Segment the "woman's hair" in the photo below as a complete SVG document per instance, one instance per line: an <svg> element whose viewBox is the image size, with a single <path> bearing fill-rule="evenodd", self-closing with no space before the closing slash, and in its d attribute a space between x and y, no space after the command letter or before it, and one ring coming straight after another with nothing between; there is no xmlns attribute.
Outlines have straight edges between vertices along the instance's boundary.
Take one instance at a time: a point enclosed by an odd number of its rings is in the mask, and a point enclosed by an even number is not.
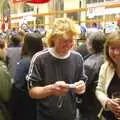
<svg viewBox="0 0 120 120"><path fill-rule="evenodd" d="M56 18L54 24L53 22L53 26L51 32L47 34L47 43L49 47L53 47L54 45L54 39L55 41L57 37L58 40L58 38L62 38L65 34L69 33L73 35L74 37L76 35L77 31L75 25L72 20L71 20L67 18Z"/></svg>
<svg viewBox="0 0 120 120"><path fill-rule="evenodd" d="M103 52L104 48L105 38L104 33L100 31L96 32L94 32L89 35L88 39L90 40L90 45L91 43L92 48L96 54L97 53Z"/></svg>
<svg viewBox="0 0 120 120"><path fill-rule="evenodd" d="M110 57L109 54L109 47L111 44L111 43L115 42L120 41L120 31L117 31L113 32L109 34L107 34L105 45L104 50L106 60L113 64L114 64L114 63Z"/></svg>
<svg viewBox="0 0 120 120"><path fill-rule="evenodd" d="M12 35L10 40L11 40L12 43L10 44L15 47L17 46L20 46L21 39L20 38L17 34L16 35Z"/></svg>
<svg viewBox="0 0 120 120"><path fill-rule="evenodd" d="M38 33L30 33L26 34L26 35L24 39L24 43L22 49L22 55L20 56L28 56L32 57L36 52L43 50L43 45L41 35Z"/></svg>

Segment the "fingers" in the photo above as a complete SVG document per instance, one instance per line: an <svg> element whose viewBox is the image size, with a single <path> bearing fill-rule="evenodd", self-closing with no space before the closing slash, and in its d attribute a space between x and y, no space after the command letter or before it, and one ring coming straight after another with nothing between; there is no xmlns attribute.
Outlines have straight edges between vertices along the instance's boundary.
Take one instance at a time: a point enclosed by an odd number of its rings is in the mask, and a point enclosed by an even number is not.
<svg viewBox="0 0 120 120"><path fill-rule="evenodd" d="M84 93L86 89L86 85L85 85L84 81L80 80L81 81L76 82L73 84L68 84L64 82L66 81L58 81L55 83L54 84L54 94L57 95L63 95L67 94L68 91L71 90L78 94L83 94Z"/></svg>
<svg viewBox="0 0 120 120"><path fill-rule="evenodd" d="M106 102L106 104L107 108L111 110L115 108L116 108L117 104L113 99L108 99Z"/></svg>
<svg viewBox="0 0 120 120"><path fill-rule="evenodd" d="M114 113L116 118L120 118L120 112L116 112L118 113Z"/></svg>
<svg viewBox="0 0 120 120"><path fill-rule="evenodd" d="M68 84L65 83L65 81L57 81L55 84L56 87L63 88L67 88L68 89L69 88Z"/></svg>
<svg viewBox="0 0 120 120"><path fill-rule="evenodd" d="M117 99L108 99L106 102L107 108L112 111L115 115L116 116L120 115L120 104L119 104Z"/></svg>
<svg viewBox="0 0 120 120"><path fill-rule="evenodd" d="M85 85L84 81L81 80L75 83L76 87L75 92L78 94L83 94L84 93L86 89L86 85Z"/></svg>
<svg viewBox="0 0 120 120"><path fill-rule="evenodd" d="M63 81L56 81L58 82L54 83L54 93L53 94L58 96L62 96L66 94L67 94L67 93L69 90L69 85L67 84Z"/></svg>
<svg viewBox="0 0 120 120"><path fill-rule="evenodd" d="M115 116L119 116L120 118L120 101L117 99L112 99L114 103L113 107L112 105L112 110L115 115Z"/></svg>

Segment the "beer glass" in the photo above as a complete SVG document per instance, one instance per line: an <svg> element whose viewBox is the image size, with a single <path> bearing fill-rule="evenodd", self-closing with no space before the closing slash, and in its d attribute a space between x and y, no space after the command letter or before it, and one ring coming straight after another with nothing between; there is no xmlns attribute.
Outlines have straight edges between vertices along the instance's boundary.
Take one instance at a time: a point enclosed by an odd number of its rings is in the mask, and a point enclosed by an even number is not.
<svg viewBox="0 0 120 120"><path fill-rule="evenodd" d="M112 99L117 99L117 100L120 106L120 92L113 92L112 95ZM119 120L120 120L120 116L118 117L119 116L114 116Z"/></svg>

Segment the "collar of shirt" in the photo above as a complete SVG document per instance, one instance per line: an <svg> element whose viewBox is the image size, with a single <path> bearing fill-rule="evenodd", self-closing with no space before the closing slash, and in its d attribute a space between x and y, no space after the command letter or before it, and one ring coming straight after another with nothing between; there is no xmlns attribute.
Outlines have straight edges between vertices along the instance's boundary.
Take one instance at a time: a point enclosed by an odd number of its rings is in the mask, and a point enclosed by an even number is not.
<svg viewBox="0 0 120 120"><path fill-rule="evenodd" d="M55 57L59 59L65 59L69 57L71 52L71 50L64 56L59 56L56 52L54 48L48 48L49 53L54 57Z"/></svg>

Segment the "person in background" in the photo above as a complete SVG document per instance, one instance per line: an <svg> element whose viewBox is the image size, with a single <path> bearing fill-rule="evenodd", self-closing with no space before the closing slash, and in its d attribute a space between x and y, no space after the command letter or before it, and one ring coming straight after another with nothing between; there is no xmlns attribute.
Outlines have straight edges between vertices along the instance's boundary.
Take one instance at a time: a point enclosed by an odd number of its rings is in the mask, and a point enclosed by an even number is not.
<svg viewBox="0 0 120 120"><path fill-rule="evenodd" d="M13 88L12 93L13 91L12 98L12 107L11 105L12 111L12 120L36 120L36 100L32 99L29 95L28 93L26 80L26 76L28 72L29 67L32 56L37 52L43 50L42 38L41 38L40 34L36 33L29 33L25 36L24 41L23 47L22 49L21 58L19 62L17 63L16 67L15 78L14 76L15 82L13 84Z"/></svg>
<svg viewBox="0 0 120 120"><path fill-rule="evenodd" d="M107 40L105 44L105 54L106 60L104 64L102 65L100 70L98 83L96 89L96 95L102 106L103 107L100 112L101 113L99 117L102 117L99 119L104 119L102 118L103 116L105 120L117 120L117 116L118 117L120 118L120 105L118 101L118 99L114 99L112 98L112 94L115 92L120 92L120 31L116 31L114 32L109 34Z"/></svg>
<svg viewBox="0 0 120 120"><path fill-rule="evenodd" d="M11 34L12 35L16 35L17 31L15 27L13 29L12 27Z"/></svg>
<svg viewBox="0 0 120 120"><path fill-rule="evenodd" d="M86 86L86 91L81 98L82 100L82 101L79 106L81 108L79 108L80 110L81 120L97 120L97 114L98 114L101 107L100 104L96 98L95 94L95 90L98 78L100 68L104 61L104 57L103 52L104 48L105 38L104 33L100 32L94 32L90 34L86 41L86 46L88 50L91 55L86 59L85 60L84 62L85 72L88 77L88 79L86 83L87 87Z"/></svg>
<svg viewBox="0 0 120 120"><path fill-rule="evenodd" d="M87 49L86 40L90 38L88 37L92 35L90 34L94 34L100 31L97 29L97 24L95 23L94 22L92 26L94 27L92 27L87 29L87 31L85 32L86 33L81 36L84 38L81 42L82 44L78 47L77 51L82 55L84 60L86 60L91 54L91 52Z"/></svg>
<svg viewBox="0 0 120 120"><path fill-rule="evenodd" d="M75 50L81 54L84 60L86 59L91 55L88 51L86 46L85 41L80 43L82 44L80 45L79 46L79 47Z"/></svg>
<svg viewBox="0 0 120 120"><path fill-rule="evenodd" d="M38 30L43 37L45 36L47 31L45 29L43 25L41 25L38 29Z"/></svg>
<svg viewBox="0 0 120 120"><path fill-rule="evenodd" d="M76 110L75 107L76 102L75 99L77 95L82 95L85 91L85 82L87 78L84 72L83 60L79 53L72 51L73 43L74 36L76 35L76 29L74 24L71 19L65 18L56 18L51 32L48 36L48 42L49 48L37 53L33 56L27 77L28 86L29 94L33 99L37 99L39 101L37 105L38 114L37 116L37 120L74 120L75 118L75 114Z"/></svg>
<svg viewBox="0 0 120 120"><path fill-rule="evenodd" d="M94 32L98 32L99 30L97 26L97 23L94 22L91 27L87 28L87 30L85 34L86 34L86 37L89 37L87 36Z"/></svg>
<svg viewBox="0 0 120 120"><path fill-rule="evenodd" d="M11 78L6 65L4 59L4 49L5 45L4 41L0 39L0 120L10 120L10 116L8 108L8 101L10 100L12 87Z"/></svg>
<svg viewBox="0 0 120 120"><path fill-rule="evenodd" d="M11 44L7 46L9 47L7 48L6 49L6 53L5 58L6 56L6 61L8 68L8 69L10 73L12 78L14 78L15 71L16 69L16 65L19 60L20 60L21 52L21 47L22 49L20 42L21 44L21 40L20 37L16 34L17 35L12 35L11 38Z"/></svg>
<svg viewBox="0 0 120 120"><path fill-rule="evenodd" d="M86 41L87 37L85 35L85 34L81 36L79 40L78 38L78 45L76 49L76 51L80 53L82 56L84 60L88 58L91 54L88 50L86 45Z"/></svg>
<svg viewBox="0 0 120 120"><path fill-rule="evenodd" d="M21 40L21 43L19 44L23 45L24 43L24 38L26 34L23 30L19 30L18 33L17 33Z"/></svg>

